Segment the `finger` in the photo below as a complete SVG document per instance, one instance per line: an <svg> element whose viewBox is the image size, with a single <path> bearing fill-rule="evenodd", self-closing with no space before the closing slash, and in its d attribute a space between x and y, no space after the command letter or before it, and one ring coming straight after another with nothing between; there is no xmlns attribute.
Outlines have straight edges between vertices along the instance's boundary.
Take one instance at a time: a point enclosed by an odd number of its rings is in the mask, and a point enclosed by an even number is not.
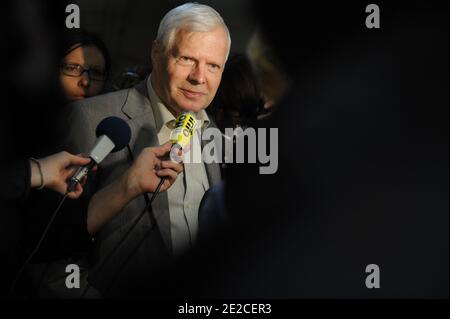
<svg viewBox="0 0 450 319"><path fill-rule="evenodd" d="M64 195L67 190L67 185L66 183L61 181L57 181L52 185L47 186L48 188L61 194Z"/></svg>
<svg viewBox="0 0 450 319"><path fill-rule="evenodd" d="M172 180L170 181L172 182L176 180L178 173L175 171L171 169L162 169L156 172L156 174L160 177L166 177Z"/></svg>
<svg viewBox="0 0 450 319"><path fill-rule="evenodd" d="M80 157L82 156L73 155L69 153L68 154L67 158L69 166L70 165L87 165L91 160L90 158Z"/></svg>
<svg viewBox="0 0 450 319"><path fill-rule="evenodd" d="M64 180L68 180L67 179L72 177L75 173L77 171L77 167L69 167L65 169L64 168L63 175Z"/></svg>
<svg viewBox="0 0 450 319"><path fill-rule="evenodd" d="M75 193L77 196L78 197L80 196L84 189L83 187L80 183L76 185L75 189ZM86 181L86 178L85 179Z"/></svg>
<svg viewBox="0 0 450 319"><path fill-rule="evenodd" d="M79 184L80 186L81 187L82 187L86 184L88 176L87 178L87 175L83 177Z"/></svg>
<svg viewBox="0 0 450 319"><path fill-rule="evenodd" d="M173 183L173 179L171 182L170 178L165 178L162 185L160 189L160 192L167 190Z"/></svg>
<svg viewBox="0 0 450 319"><path fill-rule="evenodd" d="M152 147L150 148L155 155L160 157L163 156L170 151L171 147L171 142L166 142L166 143L160 146Z"/></svg>
<svg viewBox="0 0 450 319"><path fill-rule="evenodd" d="M66 180L70 178L75 174L78 169L78 167L71 166L66 168L65 168L62 173L63 179ZM96 172L98 170L98 166L96 164L91 170L92 172ZM85 177L87 177L86 175Z"/></svg>
<svg viewBox="0 0 450 319"><path fill-rule="evenodd" d="M76 199L77 197L77 193L76 195L75 191L71 191L73 192L69 192L67 195L67 197L71 199Z"/></svg>
<svg viewBox="0 0 450 319"><path fill-rule="evenodd" d="M72 199L78 199L81 195L83 191L83 187L79 184L76 184L74 191L68 193L68 197Z"/></svg>
<svg viewBox="0 0 450 319"><path fill-rule="evenodd" d="M179 163L172 161L162 161L161 163L161 167L164 168L169 168L174 170L178 173L181 173L183 170L183 165L182 165Z"/></svg>
<svg viewBox="0 0 450 319"><path fill-rule="evenodd" d="M81 196L82 192L83 191L73 191L69 193L68 194L67 196L71 199L77 199Z"/></svg>
<svg viewBox="0 0 450 319"><path fill-rule="evenodd" d="M154 158L153 161L153 165L152 169L157 170L161 169L161 160L157 159L159 158Z"/></svg>

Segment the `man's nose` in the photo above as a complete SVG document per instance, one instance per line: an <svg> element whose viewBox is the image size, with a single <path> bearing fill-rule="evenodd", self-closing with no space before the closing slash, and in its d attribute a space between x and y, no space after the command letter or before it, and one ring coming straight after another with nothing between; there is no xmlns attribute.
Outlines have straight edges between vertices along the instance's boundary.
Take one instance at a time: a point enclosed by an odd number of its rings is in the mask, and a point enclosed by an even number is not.
<svg viewBox="0 0 450 319"><path fill-rule="evenodd" d="M189 75L189 81L193 84L204 84L205 82L205 66L201 64L196 64L192 69Z"/></svg>

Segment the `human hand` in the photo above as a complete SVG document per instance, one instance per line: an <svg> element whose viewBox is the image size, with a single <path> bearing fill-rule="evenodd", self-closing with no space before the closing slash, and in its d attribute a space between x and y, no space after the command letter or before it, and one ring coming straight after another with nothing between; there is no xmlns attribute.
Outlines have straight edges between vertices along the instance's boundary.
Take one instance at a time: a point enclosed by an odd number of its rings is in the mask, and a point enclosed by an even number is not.
<svg viewBox="0 0 450 319"><path fill-rule="evenodd" d="M36 187L40 186L42 181L42 186L51 189L62 194L65 194L67 190L67 180L73 176L79 166L88 164L91 160L90 158L85 158L78 155L73 155L65 151L60 152L38 160L40 164L42 172L42 180L36 163L30 160L31 170L31 187ZM74 191L68 193L68 197L74 199L78 198L83 192L83 186L86 181L86 177L81 184L77 184Z"/></svg>
<svg viewBox="0 0 450 319"><path fill-rule="evenodd" d="M126 192L131 199L143 193L156 191L158 185L162 177L165 177L164 181L161 187L160 191L167 190L175 181L179 173L183 172L183 168L182 164L169 160L162 160L162 157L169 152L170 152L172 144L169 142L157 147L149 147L142 150L142 151L133 164L126 172L123 177L123 180Z"/></svg>

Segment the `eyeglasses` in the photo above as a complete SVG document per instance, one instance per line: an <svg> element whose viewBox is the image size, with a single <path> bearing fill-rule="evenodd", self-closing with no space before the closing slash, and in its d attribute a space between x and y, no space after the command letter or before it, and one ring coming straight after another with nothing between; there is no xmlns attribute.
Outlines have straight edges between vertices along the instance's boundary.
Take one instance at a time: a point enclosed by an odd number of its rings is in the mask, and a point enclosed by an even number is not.
<svg viewBox="0 0 450 319"><path fill-rule="evenodd" d="M88 74L90 79L96 81L105 81L107 77L107 73L105 70L97 68L86 69L80 65L76 64L62 64L61 67L62 73L68 76L75 77L79 77L85 72L89 73Z"/></svg>

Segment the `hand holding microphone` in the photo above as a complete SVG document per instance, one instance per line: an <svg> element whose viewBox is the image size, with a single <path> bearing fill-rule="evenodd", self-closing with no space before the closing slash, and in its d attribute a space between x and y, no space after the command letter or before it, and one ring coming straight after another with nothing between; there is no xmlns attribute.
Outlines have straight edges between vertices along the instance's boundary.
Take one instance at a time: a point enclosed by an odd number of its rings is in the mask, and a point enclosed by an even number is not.
<svg viewBox="0 0 450 319"><path fill-rule="evenodd" d="M170 136L170 142L165 144L166 145L170 146L170 157L171 161L166 163L171 163L171 165L178 163L181 167L181 163L183 159L182 155L190 148L192 136L197 126L197 122L193 112L182 112L176 120L175 126ZM167 174L166 176L162 176L156 188L152 197L147 205L150 205L158 192L163 190L164 185L170 186L174 181L167 183Z"/></svg>
<svg viewBox="0 0 450 319"><path fill-rule="evenodd" d="M179 163L171 161L165 161L161 159L171 150L171 143L167 143L161 146L144 148L129 168L118 178L95 194L92 198L89 205L87 225L89 234L94 234L102 228L102 226L117 214L133 199L143 194L156 192L160 183L162 184L159 190L165 190L171 186L175 181L179 173L183 170L183 166Z"/></svg>
<svg viewBox="0 0 450 319"><path fill-rule="evenodd" d="M90 158L81 157L80 155L73 155L67 152L63 151L38 160L34 159L30 160L31 174L31 187L41 189L45 187L64 195L68 190L67 180L74 175L76 168L73 166L87 165L91 162ZM72 191L68 192L68 197L74 199L78 198L82 193L83 189L84 179L74 187Z"/></svg>
<svg viewBox="0 0 450 319"><path fill-rule="evenodd" d="M108 117L101 121L96 129L97 141L89 153L89 158L84 158L79 156L75 156L66 152L62 152L39 160L32 158L30 159L31 171L31 186L40 188L47 187L63 194L64 195L52 215L43 233L36 246L18 272L11 286L10 292L11 296L18 280L25 269L34 256L38 251L62 205L67 197L72 198L78 198L82 192L82 187L89 171L94 169L109 153L118 151L124 148L129 142L131 138L131 129L125 121L117 117ZM80 165L76 171L72 165ZM69 177L71 179L67 185L66 182ZM36 177L40 175L39 179Z"/></svg>
<svg viewBox="0 0 450 319"><path fill-rule="evenodd" d="M191 112L182 112L176 120L175 126L170 136L170 141L158 147L148 147L143 150L130 168L126 172L122 178L125 178L124 185L126 185L126 192L131 199L144 193L152 193L167 190L174 182L178 174L183 170L181 153L187 149L190 144L192 136L197 124L194 114ZM169 151L171 160L166 161L162 160Z"/></svg>
<svg viewBox="0 0 450 319"><path fill-rule="evenodd" d="M124 181L126 195L130 200L144 193L150 193L155 192L162 178L164 181L159 191L163 191L169 188L175 181L178 174L183 171L183 166L179 163L172 161L168 161L162 160L165 155L170 152L172 144L168 142L160 146L144 148L132 165L125 173L123 177Z"/></svg>
<svg viewBox="0 0 450 319"><path fill-rule="evenodd" d="M61 193L64 195L53 213L36 246L24 263L18 272L11 286L10 294L13 293L17 282L23 272L33 257L38 251L61 207L67 197L72 198L77 198L81 195L82 189L81 185L83 184L89 171L95 168L109 153L121 150L128 144L131 138L131 129L125 121L117 117L108 117L101 121L97 127L96 134L98 138L95 144L89 153L89 158L83 158L64 152L59 153L43 159L41 161L31 158L31 186L42 188L45 186ZM70 179L67 185L66 180L74 173L75 169L69 166L74 164L81 165ZM39 173L41 182L37 182L36 177Z"/></svg>

